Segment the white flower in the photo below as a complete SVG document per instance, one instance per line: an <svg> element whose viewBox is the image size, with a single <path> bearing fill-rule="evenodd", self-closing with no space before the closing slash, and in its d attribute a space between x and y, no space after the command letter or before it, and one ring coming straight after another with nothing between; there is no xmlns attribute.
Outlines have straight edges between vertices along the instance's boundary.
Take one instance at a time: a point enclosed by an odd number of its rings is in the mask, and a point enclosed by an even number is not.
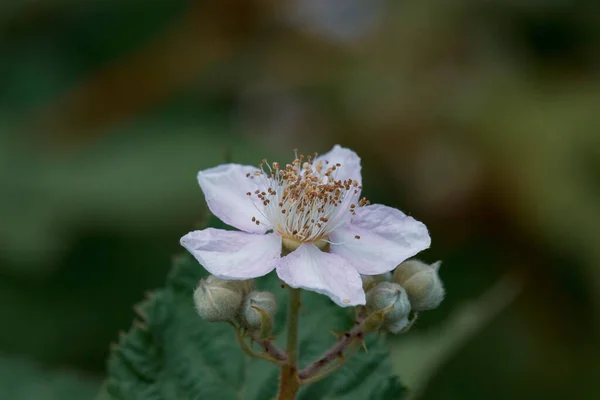
<svg viewBox="0 0 600 400"><path fill-rule="evenodd" d="M241 231L229 231L210 228L192 232L182 237L181 244L212 274L222 279L239 280L260 277L276 269L278 276L292 288L301 288L327 295L337 304L344 307L365 304L365 296L360 275L377 275L390 271L406 259L429 247L431 241L426 226L396 209L381 205L370 205L366 199L360 197L362 188L360 158L352 151L336 145L328 154L313 157L300 155L290 164L284 166L277 163L267 164L265 159L258 167L228 164L198 172L198 179L211 212L227 224ZM282 248L292 252L282 257Z"/></svg>

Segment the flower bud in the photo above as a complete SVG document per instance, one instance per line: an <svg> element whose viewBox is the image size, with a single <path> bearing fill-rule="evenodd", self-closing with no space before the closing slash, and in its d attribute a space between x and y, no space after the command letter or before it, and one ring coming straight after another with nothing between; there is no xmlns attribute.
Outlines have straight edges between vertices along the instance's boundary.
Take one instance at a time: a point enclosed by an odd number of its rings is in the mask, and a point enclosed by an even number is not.
<svg viewBox="0 0 600 400"><path fill-rule="evenodd" d="M236 318L241 307L244 291L248 289L248 285L252 285L246 281L228 281L217 278L212 275L205 279L202 279L194 293L194 299L196 311L202 318L212 322L221 321L230 321Z"/></svg>
<svg viewBox="0 0 600 400"><path fill-rule="evenodd" d="M411 306L406 291L398 284L391 282L379 282L367 293L366 300L366 306L371 313L384 310L383 326L394 333L396 333L400 331L409 324L408 316L411 310Z"/></svg>
<svg viewBox="0 0 600 400"><path fill-rule="evenodd" d="M254 290L254 280L226 280L218 278L210 274L206 279L206 284L210 286L216 286L225 287L237 292L238 292L243 296L245 296Z"/></svg>
<svg viewBox="0 0 600 400"><path fill-rule="evenodd" d="M363 285L363 290L366 292L370 290L373 286L382 281L391 281L392 279L392 275L390 272L386 272L386 273L378 275L361 275L361 277Z"/></svg>
<svg viewBox="0 0 600 400"><path fill-rule="evenodd" d="M441 264L441 260L431 265L426 264L418 260L409 260L400 264L393 273L393 280L405 288L414 311L424 311L437 308L446 294L439 276L438 271Z"/></svg>
<svg viewBox="0 0 600 400"><path fill-rule="evenodd" d="M398 334L402 332L408 327L409 323L408 317L390 324L387 324L386 327L389 332L394 334Z"/></svg>
<svg viewBox="0 0 600 400"><path fill-rule="evenodd" d="M277 306L275 297L272 293L264 291L260 292L255 291L250 293L246 298L243 306L242 313L244 323L249 330L259 335L261 339L267 338L271 335L273 324L273 319L277 309Z"/></svg>

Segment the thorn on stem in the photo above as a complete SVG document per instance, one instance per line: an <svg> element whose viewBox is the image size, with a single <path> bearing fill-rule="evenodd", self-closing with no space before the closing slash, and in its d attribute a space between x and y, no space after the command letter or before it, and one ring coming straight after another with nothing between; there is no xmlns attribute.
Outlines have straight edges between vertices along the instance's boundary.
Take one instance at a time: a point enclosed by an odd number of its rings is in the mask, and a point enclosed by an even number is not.
<svg viewBox="0 0 600 400"><path fill-rule="evenodd" d="M368 349L367 348L366 343L363 339L361 343L362 345L362 346L364 349L366 353L368 353Z"/></svg>
<svg viewBox="0 0 600 400"><path fill-rule="evenodd" d="M331 334L335 336L337 340L340 340L345 334L345 332L333 330L332 329Z"/></svg>

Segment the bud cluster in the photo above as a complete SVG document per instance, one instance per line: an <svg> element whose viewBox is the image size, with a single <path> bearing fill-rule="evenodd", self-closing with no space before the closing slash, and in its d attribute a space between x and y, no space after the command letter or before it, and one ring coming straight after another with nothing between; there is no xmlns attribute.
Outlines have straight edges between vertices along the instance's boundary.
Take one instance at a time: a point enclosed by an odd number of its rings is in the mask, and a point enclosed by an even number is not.
<svg viewBox="0 0 600 400"><path fill-rule="evenodd" d="M263 339L271 335L273 320L277 307L274 295L268 292L254 290L254 284L252 280L224 280L211 275L207 278L201 280L194 293L194 301L196 310L200 317L211 322L231 322L244 328L254 336Z"/></svg>
<svg viewBox="0 0 600 400"><path fill-rule="evenodd" d="M390 332L395 334L408 330L416 318L417 312L431 310L437 308L443 299L445 294L444 288L438 273L441 262L439 261L431 265L422 262L418 260L409 260L400 264L393 273L373 276L363 276L363 287L367 293L366 309L372 315L378 313L383 315L381 326ZM409 319L412 310L415 317Z"/></svg>

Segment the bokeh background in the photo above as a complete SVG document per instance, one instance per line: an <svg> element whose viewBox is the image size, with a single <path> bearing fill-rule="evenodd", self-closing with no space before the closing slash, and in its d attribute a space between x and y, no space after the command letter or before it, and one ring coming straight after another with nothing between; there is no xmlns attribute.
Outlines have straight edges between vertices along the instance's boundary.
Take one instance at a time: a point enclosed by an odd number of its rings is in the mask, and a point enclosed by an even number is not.
<svg viewBox="0 0 600 400"><path fill-rule="evenodd" d="M162 286L173 256L183 251L177 240L202 222L206 209L195 177L197 170L225 162L256 163L264 157L283 161L292 157L292 148L323 153L337 143L356 150L363 159L365 193L371 200L399 208L428 224L434 244L421 258L427 261L445 260L441 271L449 296L439 309L425 314L412 332L393 339L394 368L414 390L414 397L429 399L599 399L600 345L600 2L557 0L416 1L412 0L250 0L196 1L170 0L39 0L1 2L0 6L0 399L92 399L103 377L109 346L133 321L133 306L148 290Z"/></svg>

